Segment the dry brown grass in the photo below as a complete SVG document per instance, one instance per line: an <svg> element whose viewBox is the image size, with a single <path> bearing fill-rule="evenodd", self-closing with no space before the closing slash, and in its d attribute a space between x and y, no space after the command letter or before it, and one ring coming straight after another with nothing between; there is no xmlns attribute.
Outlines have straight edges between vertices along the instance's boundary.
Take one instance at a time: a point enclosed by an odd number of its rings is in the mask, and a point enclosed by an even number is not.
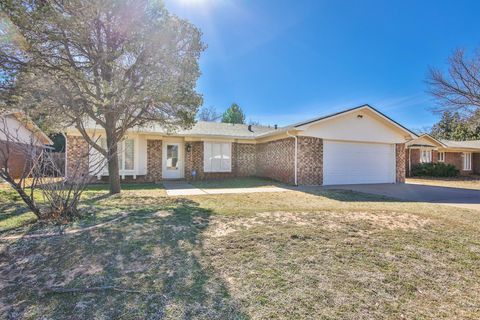
<svg viewBox="0 0 480 320"><path fill-rule="evenodd" d="M129 212L128 217L115 223L81 233L37 240L22 239L0 243L0 317L17 319L56 318L80 319L93 318L140 319L149 318L172 319L397 319L402 318L441 319L479 319L480 312L480 212L428 204L399 202L379 197L344 191L324 191L247 194L210 195L172 198L162 196L163 190L150 187L126 192L122 195L87 201L84 207L96 213L94 217L71 226L75 228L114 218L121 212ZM77 287L112 285L144 292L142 294L106 291L77 294L55 294L41 292L47 286ZM25 233L51 231L49 226L37 227L31 231L20 229ZM87 194L88 199L104 194L104 190L94 189Z"/></svg>

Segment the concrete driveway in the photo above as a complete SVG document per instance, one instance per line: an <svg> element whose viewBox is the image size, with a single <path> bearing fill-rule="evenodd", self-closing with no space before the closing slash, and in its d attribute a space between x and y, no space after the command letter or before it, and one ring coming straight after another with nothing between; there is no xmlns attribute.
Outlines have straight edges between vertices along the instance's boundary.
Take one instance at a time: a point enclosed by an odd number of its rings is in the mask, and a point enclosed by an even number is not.
<svg viewBox="0 0 480 320"><path fill-rule="evenodd" d="M341 185L324 187L327 189L334 189L349 190L366 193L380 195L407 201L425 202L448 205L472 209L480 210L480 190L435 186L404 183L406 184L377 184L355 185Z"/></svg>

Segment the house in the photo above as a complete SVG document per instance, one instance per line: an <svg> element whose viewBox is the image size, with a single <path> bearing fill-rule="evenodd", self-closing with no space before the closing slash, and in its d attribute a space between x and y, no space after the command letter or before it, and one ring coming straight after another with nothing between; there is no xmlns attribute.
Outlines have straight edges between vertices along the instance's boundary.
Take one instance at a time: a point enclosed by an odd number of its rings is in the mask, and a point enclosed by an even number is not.
<svg viewBox="0 0 480 320"><path fill-rule="evenodd" d="M21 111L9 111L0 113L0 169L5 167L5 162L8 167L9 173L15 179L20 178L24 173L28 171L28 164L26 160L26 152L34 151L38 148L44 148L48 145L54 144L49 137L41 130Z"/></svg>
<svg viewBox="0 0 480 320"><path fill-rule="evenodd" d="M462 141L438 140L427 134L422 134L416 139L407 142L407 165L406 169L407 175L410 175L413 167L420 163L441 162L454 165L459 170L461 175L480 174L480 140Z"/></svg>
<svg viewBox="0 0 480 320"><path fill-rule="evenodd" d="M190 129L168 132L157 126L135 128L129 131L126 137L119 145L120 176L126 181L159 181L165 179L220 179L233 177L256 176L274 179L286 183L300 185L321 185L375 183L404 183L406 170L405 145L408 141L418 138L415 134L369 105L364 105L340 112L290 125L283 128L207 122L199 122ZM91 165L100 156L91 151L87 143L75 128L67 128L66 173L81 170L83 174L92 174ZM91 137L105 144L102 128L90 124L86 129ZM97 179L106 180L108 173L106 168L101 172L96 172Z"/></svg>

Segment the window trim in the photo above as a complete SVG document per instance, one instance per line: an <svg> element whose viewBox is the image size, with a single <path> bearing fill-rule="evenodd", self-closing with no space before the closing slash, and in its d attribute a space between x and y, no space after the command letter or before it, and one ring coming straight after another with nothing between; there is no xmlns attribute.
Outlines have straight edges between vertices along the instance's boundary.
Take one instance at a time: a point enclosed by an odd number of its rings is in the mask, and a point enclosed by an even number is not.
<svg viewBox="0 0 480 320"><path fill-rule="evenodd" d="M122 162L120 168L119 167L120 172L131 172L135 171L136 167L137 160L135 154L136 156L136 144L137 144L134 138L125 138L118 144L121 144L121 149L119 148L121 151ZM125 142L128 140L132 141L133 145L133 155L132 153L133 168L131 169L125 169L126 157L126 153Z"/></svg>
<svg viewBox="0 0 480 320"><path fill-rule="evenodd" d="M430 149L425 148L421 148L420 151L420 163L431 163L432 161L432 150ZM424 152L426 156L424 158Z"/></svg>
<svg viewBox="0 0 480 320"><path fill-rule="evenodd" d="M438 162L445 162L445 152L438 152Z"/></svg>
<svg viewBox="0 0 480 320"><path fill-rule="evenodd" d="M462 170L465 171L471 171L472 169L472 153L470 152L463 152L462 155ZM468 162L467 160L468 158Z"/></svg>
<svg viewBox="0 0 480 320"><path fill-rule="evenodd" d="M203 151L204 153L204 163L203 168L205 173L227 173L232 172L232 144L233 143L229 142L204 141ZM212 163L213 155L212 157L213 145L220 145L220 151L221 155L220 162L220 168L218 169L213 168ZM228 169L222 169L223 160L228 160L229 162ZM225 154L223 149L225 145L228 145L228 154ZM211 146L210 147L210 155L207 155L207 145ZM210 157L210 164L208 168L207 161L207 157Z"/></svg>
<svg viewBox="0 0 480 320"><path fill-rule="evenodd" d="M135 175L138 167L138 140L134 137L127 137L121 141L117 145L117 151L119 160L119 173L121 176L130 175ZM133 169L125 169L125 140L133 140ZM101 176L108 176L108 164L105 164L102 170L98 175ZM106 148L106 137L102 136L99 140L100 145L102 148ZM92 152L100 153L92 148Z"/></svg>

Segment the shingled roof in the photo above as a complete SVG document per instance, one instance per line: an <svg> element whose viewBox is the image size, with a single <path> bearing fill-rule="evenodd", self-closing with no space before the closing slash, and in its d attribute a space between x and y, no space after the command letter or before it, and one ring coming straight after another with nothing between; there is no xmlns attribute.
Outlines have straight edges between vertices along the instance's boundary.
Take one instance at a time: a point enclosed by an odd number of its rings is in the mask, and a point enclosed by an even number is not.
<svg viewBox="0 0 480 320"><path fill-rule="evenodd" d="M245 138L245 139L258 137L258 136L266 133L275 131L273 127L252 125L249 131L249 125L241 124L235 124L214 122L210 122L198 121L192 128L188 130L180 130L175 132L174 135L195 136L222 136L238 138Z"/></svg>
<svg viewBox="0 0 480 320"><path fill-rule="evenodd" d="M467 148L480 149L480 140L459 141L448 140L439 140L448 147L451 148Z"/></svg>

